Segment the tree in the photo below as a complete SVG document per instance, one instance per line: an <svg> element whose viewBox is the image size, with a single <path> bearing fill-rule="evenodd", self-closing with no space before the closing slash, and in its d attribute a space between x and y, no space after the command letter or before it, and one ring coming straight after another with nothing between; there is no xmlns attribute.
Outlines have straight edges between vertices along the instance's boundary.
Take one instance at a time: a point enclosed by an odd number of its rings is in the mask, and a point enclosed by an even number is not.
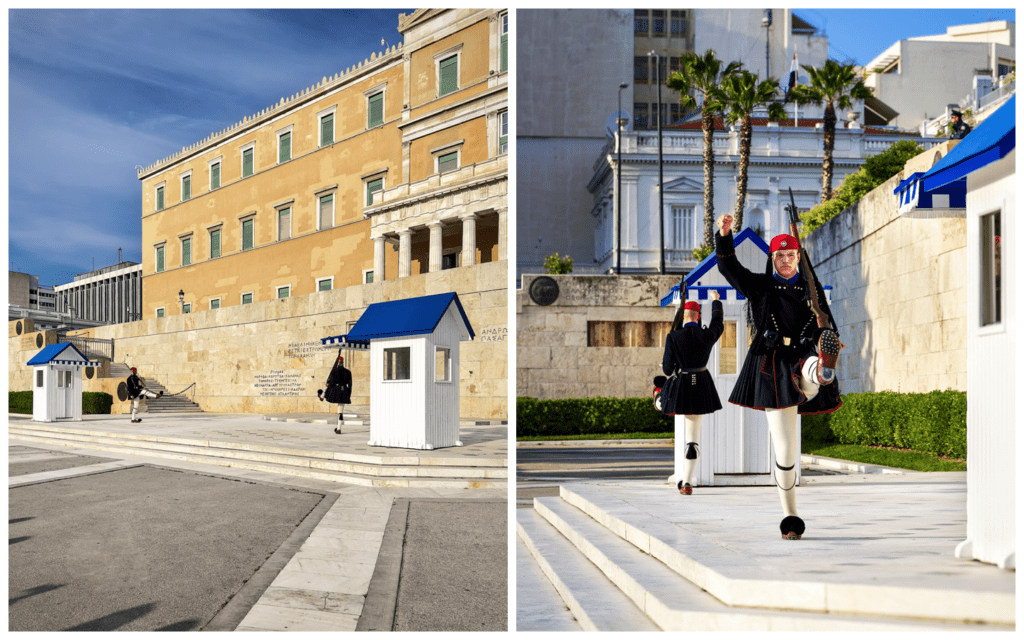
<svg viewBox="0 0 1024 640"><path fill-rule="evenodd" d="M737 199L734 214L733 230L737 232L742 231L743 214L745 207L752 136L752 113L758 105L768 105L768 120L773 121L788 120L783 105L772 101L779 88L778 80L769 79L759 83L757 75L745 70L724 78L719 88L713 90L716 101L722 104L725 110L724 120L730 124L740 121L740 158L737 181Z"/></svg>
<svg viewBox="0 0 1024 640"><path fill-rule="evenodd" d="M697 107L697 102L692 92L699 93L703 98L701 109L701 121L703 137L704 195L704 230L703 245L708 246L712 244L714 219L713 190L714 157L713 144L714 116L722 111L722 104L713 98L712 94L724 78L731 76L740 68L740 64L735 62L728 64L723 71L721 61L716 58L713 50L708 49L702 57L693 52L682 57L682 71L673 72L669 77L666 86L681 93L680 104L683 109L692 110Z"/></svg>
<svg viewBox="0 0 1024 640"><path fill-rule="evenodd" d="M568 254L562 258L557 252L546 257L544 264L545 273L550 274L567 274L573 272L573 260Z"/></svg>
<svg viewBox="0 0 1024 640"><path fill-rule="evenodd" d="M811 85L798 84L791 92L799 104L813 103L820 106L824 101L825 105L824 126L824 154L822 174L822 203L832 198L833 156L836 122L836 107L843 109L851 108L853 100L863 100L872 96L871 92L855 74L852 65L841 65L833 60L827 60L821 69L806 65L800 65L809 73Z"/></svg>

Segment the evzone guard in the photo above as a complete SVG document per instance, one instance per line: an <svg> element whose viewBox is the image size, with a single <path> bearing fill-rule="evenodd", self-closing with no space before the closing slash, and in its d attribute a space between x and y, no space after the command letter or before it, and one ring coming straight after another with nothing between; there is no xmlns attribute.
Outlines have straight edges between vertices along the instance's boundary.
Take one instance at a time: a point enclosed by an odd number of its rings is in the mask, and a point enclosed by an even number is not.
<svg viewBox="0 0 1024 640"><path fill-rule="evenodd" d="M343 406L351 403L352 377L350 370L344 367L344 359L339 348L339 354L326 382L326 390L318 390L318 398L322 401L338 404L339 419L338 426L333 430L337 434L341 434L340 428L343 423Z"/></svg>
<svg viewBox="0 0 1024 640"><path fill-rule="evenodd" d="M748 300L748 320L756 329L744 363L729 399L731 403L765 412L776 457L776 483L785 514L780 526L783 539L799 540L806 529L797 512L795 491L798 442L796 424L798 414L829 413L838 409L841 403L835 368L841 346L836 324L819 283L804 253L801 262L799 241L795 233L777 235L772 240L764 273L754 273L740 263L735 254L732 231L733 217L727 214L718 218L719 231L715 236L718 268L727 281ZM808 283L812 281L817 300L813 300ZM812 301L820 313L812 312Z"/></svg>
<svg viewBox="0 0 1024 640"><path fill-rule="evenodd" d="M142 397L153 399L162 397L163 391L155 393L146 389L145 383L138 377L136 367L131 367L131 373L126 382L128 397L131 402L131 423L139 423L143 420L136 418L138 408Z"/></svg>
<svg viewBox="0 0 1024 640"><path fill-rule="evenodd" d="M691 483L699 455L700 430L703 415L723 409L712 377L707 368L707 363L714 346L724 332L723 307L717 292L713 292L711 323L706 327L700 326L701 306L697 301L687 301L678 309L666 340L662 369L667 377L661 387L661 410L667 415L683 415L683 426L675 426L675 469L678 489L682 495L692 495ZM680 292L685 301L685 286ZM655 385L662 381L658 378Z"/></svg>

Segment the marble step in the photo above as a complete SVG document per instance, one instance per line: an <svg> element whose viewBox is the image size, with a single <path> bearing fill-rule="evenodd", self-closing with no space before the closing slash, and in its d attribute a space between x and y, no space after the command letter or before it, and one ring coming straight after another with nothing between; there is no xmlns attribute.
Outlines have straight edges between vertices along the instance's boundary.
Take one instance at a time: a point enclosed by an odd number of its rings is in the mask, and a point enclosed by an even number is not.
<svg viewBox="0 0 1024 640"><path fill-rule="evenodd" d="M610 581L576 548L534 510L526 509L516 509L517 533L545 575L584 631L659 631L658 627L624 594Z"/></svg>
<svg viewBox="0 0 1024 640"><path fill-rule="evenodd" d="M165 438L141 437L134 434L107 434L99 432L86 432L10 424L9 437L25 441L42 442L154 457L180 459L184 456L202 456L208 459L222 459L224 466L238 466L249 463L265 463L307 471L315 478L319 472L340 473L368 479L415 478L453 479L505 483L508 475L507 467L499 466L497 460L462 458L409 458L369 456L352 454L336 460L334 452L302 451L277 447L246 444L214 443L178 438Z"/></svg>
<svg viewBox="0 0 1024 640"><path fill-rule="evenodd" d="M558 632L583 630L576 618L566 606L550 581L544 574L519 535L515 537L516 557L515 587L516 593L516 618L515 627L517 632L538 631Z"/></svg>
<svg viewBox="0 0 1024 640"><path fill-rule="evenodd" d="M890 617L870 617L744 607L730 607L653 557L613 533L589 516L557 497L535 498L535 510L567 539L661 629L668 631L929 631L976 630L977 626L912 620Z"/></svg>

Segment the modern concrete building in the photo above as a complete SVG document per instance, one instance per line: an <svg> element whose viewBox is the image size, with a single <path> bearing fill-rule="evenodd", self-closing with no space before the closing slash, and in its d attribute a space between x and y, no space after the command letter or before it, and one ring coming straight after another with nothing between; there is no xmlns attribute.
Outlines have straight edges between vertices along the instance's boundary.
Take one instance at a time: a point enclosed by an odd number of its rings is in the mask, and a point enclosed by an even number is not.
<svg viewBox="0 0 1024 640"><path fill-rule="evenodd" d="M888 105L900 114L890 122L900 128L918 130L922 122L946 114L948 104L958 104L967 93L977 89L975 78L979 76L983 91L1010 73L1015 67L1015 22L998 21L948 27L945 34L912 38L896 42L864 67L865 85L874 92L874 97Z"/></svg>
<svg viewBox="0 0 1024 640"><path fill-rule="evenodd" d="M56 297L56 310L71 317L106 324L114 324L141 319L142 295L142 264L126 261L111 266L75 276L73 282L56 286L54 290Z"/></svg>
<svg viewBox="0 0 1024 640"><path fill-rule="evenodd" d="M322 79L277 103L138 171L142 187L143 319L241 305L503 259L507 203L507 10L419 10L400 17L398 28L405 40L342 72Z"/></svg>
<svg viewBox="0 0 1024 640"><path fill-rule="evenodd" d="M603 150L616 128L615 114L621 109L631 115L626 129L645 130L656 128L658 105L658 77L664 79L679 66L679 56L712 48L721 60L740 62L764 78L767 48L770 75L779 79L787 75L794 52L801 64L821 65L827 57L827 39L788 9L774 9L770 26L763 26L767 14L761 9L674 9L592 10L558 9L517 11L517 273L541 273L544 257L555 252L572 255L576 273L595 273L601 266L594 262L593 213L587 188ZM662 86L661 101L664 124L681 118L678 94ZM820 117L820 113L804 109L803 117Z"/></svg>
<svg viewBox="0 0 1024 640"><path fill-rule="evenodd" d="M51 311L55 310L54 288L46 285L40 285L38 276L9 270L8 304L28 309L35 309L45 311Z"/></svg>

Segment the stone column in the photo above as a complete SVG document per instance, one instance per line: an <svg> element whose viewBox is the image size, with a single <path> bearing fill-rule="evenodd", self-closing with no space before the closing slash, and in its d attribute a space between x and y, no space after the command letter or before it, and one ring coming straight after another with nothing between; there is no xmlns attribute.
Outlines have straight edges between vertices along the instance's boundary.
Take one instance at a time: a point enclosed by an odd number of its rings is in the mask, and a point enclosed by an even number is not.
<svg viewBox="0 0 1024 640"><path fill-rule="evenodd" d="M398 277L401 278L410 276L411 270L411 230L407 229L398 232L399 238L399 254Z"/></svg>
<svg viewBox="0 0 1024 640"><path fill-rule="evenodd" d="M385 256L386 244L384 236L382 235L373 238L374 244L374 269L373 278L375 283L385 281Z"/></svg>
<svg viewBox="0 0 1024 640"><path fill-rule="evenodd" d="M498 260L507 260L507 208L498 209L498 237L499 251Z"/></svg>
<svg viewBox="0 0 1024 640"><path fill-rule="evenodd" d="M462 237L462 266L468 266L476 264L476 214L470 214L464 215L461 219L463 224Z"/></svg>
<svg viewBox="0 0 1024 640"><path fill-rule="evenodd" d="M428 269L430 273L439 272L442 267L442 225L440 221L435 221L428 224L429 234L429 264Z"/></svg>

